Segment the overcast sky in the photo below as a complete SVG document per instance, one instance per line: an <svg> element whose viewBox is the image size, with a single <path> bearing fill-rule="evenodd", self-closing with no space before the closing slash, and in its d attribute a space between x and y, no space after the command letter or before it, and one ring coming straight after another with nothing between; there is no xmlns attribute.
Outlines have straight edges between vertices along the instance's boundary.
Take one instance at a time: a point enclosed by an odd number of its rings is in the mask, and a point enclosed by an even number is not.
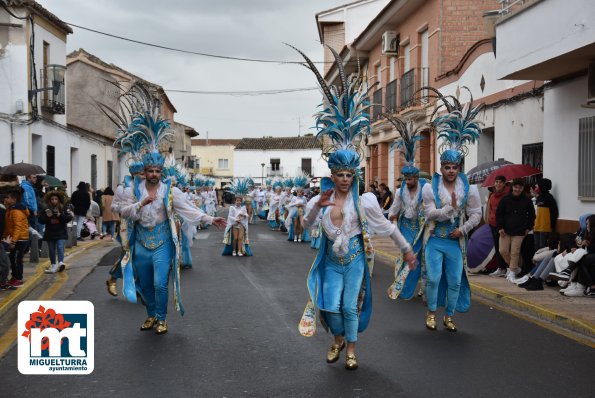
<svg viewBox="0 0 595 398"><path fill-rule="evenodd" d="M110 0L92 1L70 0L36 0L63 21L132 39L187 50L239 57L295 61L302 59L295 51L282 44L286 42L294 45L314 60L321 61L323 56L315 21L315 13L350 2L346 0L196 0ZM223 60L173 52L132 43L73 28L74 33L68 36L67 52L82 48L109 63L113 63L147 80L171 90L242 91L313 87L317 85L314 75L303 66ZM312 131L312 117L321 99L317 90L284 94L236 97L232 96L167 93L177 110L174 120L191 126L200 132L200 138L205 138L207 130L210 138L231 138L297 135L301 120L301 135Z"/></svg>

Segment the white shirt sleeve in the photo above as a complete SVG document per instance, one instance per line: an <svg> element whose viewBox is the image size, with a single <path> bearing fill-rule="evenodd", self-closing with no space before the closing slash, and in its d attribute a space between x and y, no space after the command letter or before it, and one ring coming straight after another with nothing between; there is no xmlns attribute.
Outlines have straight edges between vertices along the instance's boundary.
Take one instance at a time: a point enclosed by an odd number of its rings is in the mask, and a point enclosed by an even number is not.
<svg viewBox="0 0 595 398"><path fill-rule="evenodd" d="M129 187L122 190L122 201L119 205L119 210L121 217L129 219L136 221L140 220L141 216L139 207L141 202L136 200L133 193L132 188L133 187Z"/></svg>
<svg viewBox="0 0 595 398"><path fill-rule="evenodd" d="M471 185L469 188L468 197L466 205L466 212L468 219L459 229L462 233L467 234L481 221L482 209L481 201L478 190L476 185Z"/></svg>
<svg viewBox="0 0 595 398"><path fill-rule="evenodd" d="M203 222L207 224L212 224L213 218L205 213L201 210L195 206L185 198L184 193L176 187L172 187L173 199L173 207L175 211L184 221L193 225L197 225Z"/></svg>
<svg viewBox="0 0 595 398"><path fill-rule="evenodd" d="M385 218L374 194L370 192L361 195L361 205L364 210L370 232L381 237L390 237L396 245L400 248L403 253L408 253L411 249L411 247L395 225Z"/></svg>
<svg viewBox="0 0 595 398"><path fill-rule="evenodd" d="M304 228L308 229L312 228L316 224L317 220L320 216L321 212L320 213L321 207L317 205L321 195L316 195L307 203L305 211L305 215L303 220Z"/></svg>

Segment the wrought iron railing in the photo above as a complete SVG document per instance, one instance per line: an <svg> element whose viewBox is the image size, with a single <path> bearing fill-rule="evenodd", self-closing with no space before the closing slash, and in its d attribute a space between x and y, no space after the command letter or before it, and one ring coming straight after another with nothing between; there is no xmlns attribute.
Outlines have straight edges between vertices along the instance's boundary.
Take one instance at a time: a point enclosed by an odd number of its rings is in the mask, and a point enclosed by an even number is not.
<svg viewBox="0 0 595 398"><path fill-rule="evenodd" d="M402 109L410 106L413 104L415 89L415 69L411 69L403 74L401 78L400 101L399 105Z"/></svg>
<svg viewBox="0 0 595 398"><path fill-rule="evenodd" d="M397 112L397 98L398 82L398 78L389 83L386 87L386 92L385 111L389 113Z"/></svg>
<svg viewBox="0 0 595 398"><path fill-rule="evenodd" d="M52 80L52 71L41 69L40 73L42 88L47 89L42 91L41 100L41 105L42 109L49 111L55 114L65 114L65 88L64 81Z"/></svg>

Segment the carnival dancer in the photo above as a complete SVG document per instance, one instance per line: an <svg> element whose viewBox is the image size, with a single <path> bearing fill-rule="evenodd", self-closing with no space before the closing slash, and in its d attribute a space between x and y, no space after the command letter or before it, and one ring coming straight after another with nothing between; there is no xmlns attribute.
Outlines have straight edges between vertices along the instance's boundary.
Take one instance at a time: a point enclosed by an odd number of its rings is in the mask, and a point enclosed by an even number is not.
<svg viewBox="0 0 595 398"><path fill-rule="evenodd" d="M158 103L147 101L145 112L135 114L128 130L133 134L142 136L147 142L147 152L143 157L145 180L135 179L133 190L125 191L129 194L121 208L121 215L134 222L129 234L132 260L137 287L142 299L146 306L147 318L140 329L144 331L155 328L158 335L168 332L166 319L168 296L168 283L170 268L173 272L174 282L174 301L176 310L183 314L181 298L179 269L180 247L180 239L175 220L177 216L190 225L196 225L202 222L219 226L225 226L227 222L223 218L209 216L190 204L179 189L172 186L171 181L161 182L162 170L165 160L159 151L160 142L170 135L168 122L160 118ZM126 290L127 282L125 279L125 297L131 301L136 302L136 295ZM128 266L123 259L122 268Z"/></svg>
<svg viewBox="0 0 595 398"><path fill-rule="evenodd" d="M126 190L131 190L135 178L144 179L144 166L141 159L142 151L145 141L139 135L129 135L127 130L128 126L119 126L120 130L113 145L121 148L120 154L129 156L127 161L130 174L125 176L122 183L118 185L115 191L111 206L111 212L120 214L122 204L124 204ZM108 293L113 296L117 296L117 280L123 278L121 262L124 257L130 258L130 251L128 235L130 222L122 216L121 218L116 240L122 245L122 251L121 255L109 272L110 276L106 283ZM132 273L132 269L130 266L127 271L130 272L129 281L133 281ZM134 291L134 285L130 288Z"/></svg>
<svg viewBox="0 0 595 398"><path fill-rule="evenodd" d="M326 359L328 363L336 362L345 346L347 351L345 365L346 369L355 370L358 366L355 350L358 334L367 328L372 311L371 288L366 252L369 248L369 229L381 236L390 236L405 254L406 261L414 268L415 259L410 246L395 226L384 217L375 197L367 195L359 196L361 158L357 148L362 136L369 133L370 122L365 110L369 105L366 95L367 89L361 85L361 77L353 75L342 79L342 87L337 89L329 87L310 60L300 52L316 75L323 93L322 110L316 115L319 140L326 135L333 144L325 149L325 154L332 177L321 179L321 193L313 199L313 206L304 219L304 227L309 228L317 218L321 216L322 231L320 249L309 273L307 284L311 300L304 312L300 325L300 334L313 335L315 328L315 308L319 309L323 325L328 325L334 338ZM335 57L341 76L345 76L342 60L338 54L330 48Z"/></svg>
<svg viewBox="0 0 595 398"><path fill-rule="evenodd" d="M273 192L269 198L269 210L268 214L267 219L272 230L279 230L280 206L282 195L282 185L281 181L277 180L273 182Z"/></svg>
<svg viewBox="0 0 595 398"><path fill-rule="evenodd" d="M247 208L242 204L242 198L247 195L252 180L238 178L231 186L231 191L236 195L234 199L234 204L230 207L227 220L227 226L224 233L224 238L223 242L225 245L222 255L243 256L252 256L253 254L249 244L248 227L249 229Z"/></svg>
<svg viewBox="0 0 595 398"><path fill-rule="evenodd" d="M281 201L281 215L280 220L281 224L279 229L284 233L288 233L288 230L285 225L285 222L288 216L289 211L288 207L293 197L292 189L293 187L293 178L286 178L283 182L284 192Z"/></svg>
<svg viewBox="0 0 595 398"><path fill-rule="evenodd" d="M207 214L214 217L217 211L217 200L215 192L213 188L216 182L213 178L206 178L204 195L205 211Z"/></svg>
<svg viewBox="0 0 595 398"><path fill-rule="evenodd" d="M288 206L289 212L285 222L285 225L288 230L288 241L301 242L310 242L310 237L309 228L304 228L304 212L308 201L304 194L305 187L309 184L309 179L308 175L304 174L294 178L293 182L296 189L296 195L292 197L291 201Z"/></svg>
<svg viewBox="0 0 595 398"><path fill-rule="evenodd" d="M424 245L427 277L426 294L427 305L426 328L433 331L437 329L436 312L438 306L446 306L446 312L442 322L446 329L453 332L457 330L453 318L455 311L467 312L471 303L470 290L466 272L466 242L468 233L480 222L482 212L480 198L476 185L470 186L465 174L461 172L461 163L468 150L467 144L476 142L482 130L475 118L483 107L483 103L473 108L473 97L464 109L456 99L454 105L450 104L447 99L440 96L447 108L448 113L435 119L432 123L438 132L437 138L445 140L440 147L440 174L435 173L430 184L426 184L422 190L425 217L428 223L424 233Z"/></svg>
<svg viewBox="0 0 595 398"><path fill-rule="evenodd" d="M400 150L404 160L404 165L401 171L403 180L400 188L388 212L390 222L396 221L399 230L412 247L419 265L414 271L409 272L409 267L404 263L401 255L397 256L395 267L395 280L388 290L388 294L391 299L401 298L407 300L412 298L420 278L425 269L423 262L422 238L425 222L421 192L427 180L419 178L419 170L415 165L415 158L417 142L422 138L418 130L414 128L412 121L405 121L388 114L382 114L395 128L401 137L395 141L396 148Z"/></svg>

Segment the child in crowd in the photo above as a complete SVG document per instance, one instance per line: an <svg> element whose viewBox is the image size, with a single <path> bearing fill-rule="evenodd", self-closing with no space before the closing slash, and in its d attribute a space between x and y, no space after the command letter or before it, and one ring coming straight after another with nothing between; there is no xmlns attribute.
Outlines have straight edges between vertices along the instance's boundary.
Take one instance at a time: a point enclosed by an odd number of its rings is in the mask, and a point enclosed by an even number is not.
<svg viewBox="0 0 595 398"><path fill-rule="evenodd" d="M18 188L8 192L4 200L4 206L6 207L5 224L3 235L3 239L11 239L14 245L5 244L5 249L9 249L9 258L11 266L11 278L7 283L15 287L21 287L23 284L23 258L29 246L29 225L28 221L29 213L25 205L21 204L22 188Z"/></svg>
<svg viewBox="0 0 595 398"><path fill-rule="evenodd" d="M13 245L11 237L8 237L0 243L0 291L7 290L15 290L17 288L7 283L9 279L7 279L10 268L10 263L7 253L6 255L5 245L9 248ZM2 237L4 232L5 222L6 209L4 205L4 201L5 195L1 193L0 198L0 237Z"/></svg>
<svg viewBox="0 0 595 398"><path fill-rule="evenodd" d="M64 207L64 198L61 191L50 191L44 196L44 200L46 207L39 217L39 222L45 226L43 239L47 242L48 246L51 266L44 272L49 273L61 272L65 269L64 258L64 250L65 242L68 238L67 227L67 223L71 221L73 217Z"/></svg>

